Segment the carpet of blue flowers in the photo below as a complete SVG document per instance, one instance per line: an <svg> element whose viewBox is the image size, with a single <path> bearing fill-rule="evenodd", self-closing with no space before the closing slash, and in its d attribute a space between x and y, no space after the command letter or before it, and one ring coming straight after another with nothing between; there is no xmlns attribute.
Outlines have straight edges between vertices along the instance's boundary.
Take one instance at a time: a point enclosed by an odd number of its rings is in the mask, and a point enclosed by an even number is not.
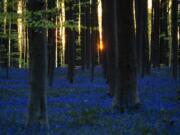
<svg viewBox="0 0 180 135"><path fill-rule="evenodd" d="M112 109L112 97L107 96L108 85L102 76L102 71L100 67L97 67L95 73L95 78L94 83L90 81L90 72L83 72L78 68L76 69L75 84L69 84L66 78L67 68L62 68L56 69L53 86L47 91L48 101L48 107L49 129L45 132L50 135L180 135L180 81L174 81L170 75L170 69L166 68L160 69L154 69L150 75L138 80L138 87L142 105L138 110L125 111L125 113L121 113L118 111ZM4 78L4 72L1 68L0 73L0 135L22 135L26 134L25 128L25 124L27 116L27 110L29 90L28 75L28 69L11 69L9 79ZM46 134L39 131L32 133L33 135L40 134Z"/></svg>

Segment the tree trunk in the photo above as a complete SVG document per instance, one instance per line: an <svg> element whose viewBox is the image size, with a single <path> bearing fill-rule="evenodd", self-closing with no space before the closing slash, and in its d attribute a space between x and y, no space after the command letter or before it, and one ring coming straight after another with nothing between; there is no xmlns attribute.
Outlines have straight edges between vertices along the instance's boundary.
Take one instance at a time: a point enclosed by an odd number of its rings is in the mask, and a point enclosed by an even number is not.
<svg viewBox="0 0 180 135"><path fill-rule="evenodd" d="M178 7L178 0L172 0L172 55L173 53L172 58L172 74L174 79L177 80L177 76L178 68L177 69L178 61L177 53L178 45L177 30L177 21L178 13L177 15Z"/></svg>
<svg viewBox="0 0 180 135"><path fill-rule="evenodd" d="M104 14L103 27L105 40L106 50L107 60L107 77L109 85L108 95L112 96L114 95L115 87L115 55L115 29L114 31L115 26L111 24L114 24L114 11L113 9L115 8L114 1L112 1L104 0L103 3ZM108 10L108 9L112 9L113 10Z"/></svg>
<svg viewBox="0 0 180 135"><path fill-rule="evenodd" d="M55 43L56 45L55 40L55 28L49 28L48 31L48 76L49 86L52 86L53 82L54 71L55 67ZM54 1L50 0L48 2L48 8L49 10L53 10L54 9L56 5L55 5L56 3ZM53 15L53 12L49 17L49 21L55 25L55 15Z"/></svg>
<svg viewBox="0 0 180 135"><path fill-rule="evenodd" d="M90 69L91 63L91 35L90 31L91 27L91 14L90 12L91 8L90 4L90 0L86 0L86 9L85 13L86 17L85 16L86 20L86 38L85 53L85 69L88 70Z"/></svg>
<svg viewBox="0 0 180 135"><path fill-rule="evenodd" d="M74 81L74 74L75 58L75 48L76 48L75 44L76 46L75 41L75 32L74 27L72 30L71 27L67 27L66 30L66 42L68 49L68 72L67 77L70 83L73 83ZM74 1L68 1L66 2L65 3L65 7L69 7L69 9L66 13L66 21L68 21L69 25L74 25L74 23L70 21L74 21Z"/></svg>
<svg viewBox="0 0 180 135"><path fill-rule="evenodd" d="M30 49L30 95L29 104L28 117L27 124L28 126L32 126L36 124L48 126L47 109L46 97L47 83L47 39L46 28L44 27L30 27L28 33L29 31ZM28 2L28 10L33 12L32 13L32 20L37 22L38 21L44 18L37 18L34 12L36 11L45 10L46 3L45 0L42 1L32 0Z"/></svg>
<svg viewBox="0 0 180 135"><path fill-rule="evenodd" d="M136 44L137 48L136 46L137 56L138 68L138 72L141 76L143 73L142 74L143 70L142 72L143 68L143 62L142 64L143 60L142 61L143 57L142 55L143 51L143 33L144 35L143 30L144 30L143 25L143 9L144 5L142 5L143 0L136 0L135 2L135 6L136 22Z"/></svg>
<svg viewBox="0 0 180 135"><path fill-rule="evenodd" d="M152 46L151 52L152 50L151 54L152 58L151 58L153 66L154 67L160 67L160 49L159 40L160 28L159 30L160 22L160 1L158 0L156 0L152 2L153 4L152 3L153 8L152 6L153 10L153 22L152 37L152 43L151 48Z"/></svg>
<svg viewBox="0 0 180 135"><path fill-rule="evenodd" d="M1 26L1 32L2 32L4 37L1 37L0 41L1 49L2 50L1 52L1 56L0 60L1 58L0 62L3 69L4 68L6 71L6 77L8 80L9 76L9 72L8 57L9 57L8 54L8 31L7 16L7 8L8 4L7 1L4 0L2 3L3 4L2 7L1 11L5 14L4 19L3 17L4 21L2 22L4 22Z"/></svg>
<svg viewBox="0 0 180 135"><path fill-rule="evenodd" d="M168 1L166 0L161 0L160 17L160 63L166 65L167 67L169 63L168 58L169 60L168 55L168 49L169 51L168 44L168 40L165 39L168 37L168 10L167 12L168 8L167 10L168 6Z"/></svg>
<svg viewBox="0 0 180 135"><path fill-rule="evenodd" d="M97 36L97 30L94 29L97 28L98 26L98 19L97 12L98 14L97 9L97 2L98 4L97 0L92 0L91 9L91 80L93 83L94 79L94 72L96 57L96 52Z"/></svg>
<svg viewBox="0 0 180 135"><path fill-rule="evenodd" d="M141 15L142 13L141 19L142 25L141 29L142 35L141 33L142 37L141 36L142 40L141 38L142 42L142 47L141 51L142 55L141 59L142 63L142 68L141 77L144 77L144 75L148 75L150 72L150 68L149 53L149 45L148 30L148 4L147 0L141 0L142 9L141 13L142 11ZM135 46L138 47L138 45Z"/></svg>
<svg viewBox="0 0 180 135"><path fill-rule="evenodd" d="M118 59L119 57L118 66L118 80L118 84L116 84L118 87L115 92L115 96L114 98L113 105L119 107L123 110L126 108L133 107L139 104L141 102L140 101L137 88L137 67L136 50L134 42L135 35L134 34L134 30L133 9L133 1L131 0L120 0L122 1L117 1L117 11L116 9L117 15L117 21L118 27L117 25L118 33Z"/></svg>

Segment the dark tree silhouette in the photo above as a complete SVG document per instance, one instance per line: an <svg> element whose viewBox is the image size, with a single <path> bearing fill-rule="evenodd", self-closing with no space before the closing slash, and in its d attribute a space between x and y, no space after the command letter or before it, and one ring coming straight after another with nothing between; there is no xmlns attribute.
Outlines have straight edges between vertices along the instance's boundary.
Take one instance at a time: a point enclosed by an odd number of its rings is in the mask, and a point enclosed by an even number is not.
<svg viewBox="0 0 180 135"><path fill-rule="evenodd" d="M168 36L168 0L161 0L160 16L160 62L161 64L165 64L167 67L169 63L169 53L168 40L166 39Z"/></svg>
<svg viewBox="0 0 180 135"><path fill-rule="evenodd" d="M114 7L115 9L114 1L113 1L104 0L103 3L104 14L103 12L104 18L103 23L104 37L106 49L107 61L107 77L109 85L109 87L108 94L112 96L113 94L114 96L115 86L115 54L115 25L112 24L116 23L114 21ZM110 9L112 10L109 10Z"/></svg>
<svg viewBox="0 0 180 135"><path fill-rule="evenodd" d="M118 37L118 69L115 74L118 74L116 79L117 79L116 83L117 87L115 93L114 102L113 100L113 105L118 107L118 106L123 110L130 107L130 108L133 107L137 106L140 102L140 101L137 88L137 69L136 50L134 40L135 38L133 14L133 1L131 0L123 0L119 1L117 0L117 11L116 9L117 15L117 25L118 33L117 31Z"/></svg>
<svg viewBox="0 0 180 135"><path fill-rule="evenodd" d="M85 51L85 69L87 69L85 70L90 69L91 63L91 35L90 31L91 27L91 9L90 0L86 0L85 3L86 1L86 8L85 13L86 17L85 15L86 21L86 26L85 24L86 28L86 36Z"/></svg>
<svg viewBox="0 0 180 135"><path fill-rule="evenodd" d="M85 28L86 24L86 6L84 4L85 0L80 0L81 8L81 66L82 70L85 70L86 56L85 58L86 54L85 52L86 50L86 32Z"/></svg>
<svg viewBox="0 0 180 135"><path fill-rule="evenodd" d="M71 27L67 27L66 30L66 45L68 52L68 56L67 60L68 66L68 72L67 77L70 83L73 83L74 79L74 74L75 58L75 50L76 46L75 41L75 29ZM69 24L70 25L74 26L75 15L74 12L74 7L75 1L73 0L69 0L71 1L66 1L65 3L65 7L67 7L70 9L66 10L66 20Z"/></svg>
<svg viewBox="0 0 180 135"><path fill-rule="evenodd" d="M55 65L55 44L56 46L55 40L55 26L54 27L54 28L49 28L48 31L48 73L49 85L52 86L54 73ZM48 9L50 10L54 10L56 5L55 1L49 0L48 1ZM50 14L48 20L49 18L49 21L55 25L55 20L55 15L52 14L54 13Z"/></svg>
<svg viewBox="0 0 180 135"><path fill-rule="evenodd" d="M178 59L177 57L178 55L177 54L178 44L177 31L178 33L177 28L178 28L177 25L177 21L178 13L177 15L178 9L178 0L172 0L172 55L173 53L172 58L172 74L174 79L176 80L177 78L178 66L177 68L178 63Z"/></svg>
<svg viewBox="0 0 180 135"><path fill-rule="evenodd" d="M91 80L93 83L94 79L94 71L96 60L96 50L97 46L96 48L97 40L97 31L98 30L94 29L98 27L98 19L97 12L98 14L97 9L97 0L92 0L91 9Z"/></svg>
<svg viewBox="0 0 180 135"><path fill-rule="evenodd" d="M38 124L47 126L48 125L46 101L47 78L47 36L46 31L47 31L45 27L30 27L28 33L29 31L30 47L30 94L29 105L28 116L27 125L30 126L35 125L33 124ZM46 1L44 0L40 1L34 0L30 0L32 1L28 1L28 9L31 13L32 17L31 19L36 22L44 18L37 18L35 14L35 12L46 9Z"/></svg>
<svg viewBox="0 0 180 135"><path fill-rule="evenodd" d="M6 77L8 80L9 76L9 72L8 57L8 24L3 22L3 23L0 27L0 32L4 34L2 35L5 37L0 37L0 50L1 48L0 57L0 63L1 67L5 69L6 71ZM1 12L6 14L4 10L5 9L4 5L5 6L4 2L5 2L4 0L1 4L0 12ZM7 15L3 17L5 18L3 19L6 19L7 22Z"/></svg>
<svg viewBox="0 0 180 135"><path fill-rule="evenodd" d="M153 0L152 3L152 20L153 24L152 25L152 34L151 49L151 61L153 65L153 67L160 67L160 47L159 42L160 44L159 40L160 32L159 25L160 27L160 1L158 0Z"/></svg>
<svg viewBox="0 0 180 135"><path fill-rule="evenodd" d="M148 5L147 0L137 0L135 1L136 17L136 44L138 64L138 68L139 74L143 77L145 75L150 73L150 69L149 54L149 49L148 32L148 15L147 11Z"/></svg>

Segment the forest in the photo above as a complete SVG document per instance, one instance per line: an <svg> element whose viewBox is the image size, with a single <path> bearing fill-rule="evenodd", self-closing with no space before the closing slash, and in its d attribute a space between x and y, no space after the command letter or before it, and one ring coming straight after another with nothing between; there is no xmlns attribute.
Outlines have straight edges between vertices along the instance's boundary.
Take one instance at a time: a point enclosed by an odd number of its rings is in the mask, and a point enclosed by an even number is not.
<svg viewBox="0 0 180 135"><path fill-rule="evenodd" d="M180 135L180 0L0 0L0 135Z"/></svg>

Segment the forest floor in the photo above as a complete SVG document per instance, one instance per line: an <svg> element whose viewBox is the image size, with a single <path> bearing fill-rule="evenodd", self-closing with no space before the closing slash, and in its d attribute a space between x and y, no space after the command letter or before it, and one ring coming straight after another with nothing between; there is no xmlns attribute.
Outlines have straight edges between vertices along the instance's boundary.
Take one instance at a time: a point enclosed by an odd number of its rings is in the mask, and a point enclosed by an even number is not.
<svg viewBox="0 0 180 135"><path fill-rule="evenodd" d="M112 109L112 97L107 96L107 92L108 86L102 76L102 71L100 67L97 67L95 73L95 78L94 83L90 82L90 73L86 72L83 72L79 69L76 70L75 84L69 84L66 78L66 68L60 68L55 71L55 78L53 87L49 89L47 93L48 97L48 110L49 124L50 126L48 131L49 135L180 135L180 81L175 81L170 78L170 69L166 68L153 70L151 75L138 80L138 87L142 106L139 110L133 111L128 111L124 113L117 112ZM9 79L3 78L3 71L0 69L0 135L24 135L25 133L24 127L26 120L28 101L29 88L28 79L28 71L25 69L14 69L16 68L10 70L10 75ZM35 135L39 133L32 133Z"/></svg>

